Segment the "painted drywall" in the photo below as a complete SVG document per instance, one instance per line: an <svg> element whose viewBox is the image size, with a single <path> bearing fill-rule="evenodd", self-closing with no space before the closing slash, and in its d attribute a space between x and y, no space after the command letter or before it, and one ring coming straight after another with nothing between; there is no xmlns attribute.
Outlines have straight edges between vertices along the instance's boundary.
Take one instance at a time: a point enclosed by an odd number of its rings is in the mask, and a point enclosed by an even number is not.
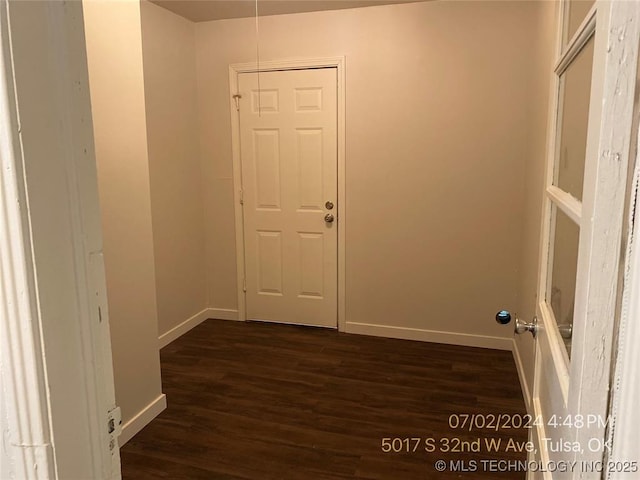
<svg viewBox="0 0 640 480"><path fill-rule="evenodd" d="M517 312L523 320L530 321L536 314L540 246L541 220L543 200L544 176L546 162L548 126L550 110L550 92L552 80L558 5L554 2L539 2L536 21L535 51L531 61L535 67L529 79L531 96L528 106L528 113L531 123L528 140L529 150L526 160L523 181L523 190L525 197L523 215L523 231L518 292ZM516 345L528 391L533 392L534 350L535 345L531 335L520 335L515 337Z"/></svg>
<svg viewBox="0 0 640 480"><path fill-rule="evenodd" d="M116 400L122 411L123 420L125 424L158 399L161 394L153 239L152 232L142 55L140 6L138 1L105 2L97 0L88 0L83 3L84 11L90 86L104 245L104 253L111 327Z"/></svg>
<svg viewBox="0 0 640 480"><path fill-rule="evenodd" d="M162 336L207 307L203 197L198 144L195 47L195 24L154 4L144 1L141 5L142 35L149 171L155 264L155 274L158 320L158 334Z"/></svg>
<svg viewBox="0 0 640 480"><path fill-rule="evenodd" d="M498 326L493 319L497 309L515 309L523 229L524 169L529 154L528 143L531 77L534 73L537 2L429 2L260 18L260 51L262 60L346 55L346 312L347 321L391 327L386 334L412 334L413 329L505 338L512 336L511 328ZM229 109L228 64L255 61L255 24L252 18L196 23L201 160L205 184L205 209L210 307L237 309L231 134Z"/></svg>

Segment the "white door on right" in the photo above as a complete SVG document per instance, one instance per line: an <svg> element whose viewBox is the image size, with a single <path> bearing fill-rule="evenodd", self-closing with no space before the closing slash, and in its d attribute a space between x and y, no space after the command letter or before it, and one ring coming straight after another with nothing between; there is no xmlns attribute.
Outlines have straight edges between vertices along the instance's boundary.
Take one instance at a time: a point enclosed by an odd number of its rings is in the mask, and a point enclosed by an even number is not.
<svg viewBox="0 0 640 480"><path fill-rule="evenodd" d="M626 40L623 35L625 22L638 20L626 2L565 1L560 4L560 35L554 74L554 90L555 106L551 114L550 133L544 201L538 291L535 373L532 400L534 423L531 437L536 448L530 459L547 468L529 469L529 479L574 478L599 478L608 447L604 441L608 421L607 408L613 327L617 304L617 290L627 176L628 151L612 149L616 141L629 143L633 110L623 102L633 104L633 86L622 91L619 77ZM611 132L617 129L620 141ZM635 82L635 67L631 78Z"/></svg>

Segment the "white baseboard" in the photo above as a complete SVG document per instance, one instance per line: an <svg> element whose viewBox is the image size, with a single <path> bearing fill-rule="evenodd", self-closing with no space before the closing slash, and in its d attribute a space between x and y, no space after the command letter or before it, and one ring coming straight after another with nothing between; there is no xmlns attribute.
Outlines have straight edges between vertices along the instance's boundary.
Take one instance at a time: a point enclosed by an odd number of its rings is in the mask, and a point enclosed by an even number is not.
<svg viewBox="0 0 640 480"><path fill-rule="evenodd" d="M239 319L239 313L237 309L208 308L208 318L225 320L238 321Z"/></svg>
<svg viewBox="0 0 640 480"><path fill-rule="evenodd" d="M210 316L209 309L204 309L165 333L159 336L158 340L159 342L159 348L161 349L207 319L212 317Z"/></svg>
<svg viewBox="0 0 640 480"><path fill-rule="evenodd" d="M525 374L524 366L518 345L514 337L512 340L512 351L523 395L527 411L529 414L533 415L532 407L531 402L531 394L527 380Z"/></svg>
<svg viewBox="0 0 640 480"><path fill-rule="evenodd" d="M147 425L167 407L166 394L161 394L141 411L123 425L121 434L118 439L121 448L127 442Z"/></svg>
<svg viewBox="0 0 640 480"><path fill-rule="evenodd" d="M205 309L189 318L170 330L159 336L159 348L161 349L204 321L208 319L217 319L238 321L238 310L213 308L205 308Z"/></svg>
<svg viewBox="0 0 640 480"><path fill-rule="evenodd" d="M376 336L430 342L466 346L505 350L512 350L512 339L510 338L487 336L449 332L381 325L352 322L347 322L345 332L350 333Z"/></svg>

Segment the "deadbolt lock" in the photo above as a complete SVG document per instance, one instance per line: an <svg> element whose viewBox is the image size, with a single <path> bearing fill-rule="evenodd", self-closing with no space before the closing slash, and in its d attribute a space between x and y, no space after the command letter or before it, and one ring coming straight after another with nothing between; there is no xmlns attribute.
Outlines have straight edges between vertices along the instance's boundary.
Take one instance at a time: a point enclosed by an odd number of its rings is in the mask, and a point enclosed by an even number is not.
<svg viewBox="0 0 640 480"><path fill-rule="evenodd" d="M325 208L328 210L332 210L334 208L334 204L330 201L327 201L325 204Z"/></svg>

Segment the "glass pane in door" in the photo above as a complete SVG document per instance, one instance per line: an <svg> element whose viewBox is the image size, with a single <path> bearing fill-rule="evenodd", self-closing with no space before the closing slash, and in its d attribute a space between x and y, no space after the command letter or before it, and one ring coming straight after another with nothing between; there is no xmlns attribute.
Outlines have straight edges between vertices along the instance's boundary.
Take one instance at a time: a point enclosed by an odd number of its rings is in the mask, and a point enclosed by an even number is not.
<svg viewBox="0 0 640 480"><path fill-rule="evenodd" d="M555 185L574 196L577 200L582 200L583 181L585 162L590 93L594 50L594 35L590 39L560 77L561 87L560 135L555 168Z"/></svg>
<svg viewBox="0 0 640 480"><path fill-rule="evenodd" d="M587 14L595 2L595 0L572 0L568 2L568 9L567 33L565 37L565 42L570 40L576 32L578 28L584 20Z"/></svg>
<svg viewBox="0 0 640 480"><path fill-rule="evenodd" d="M551 281L547 291L546 301L552 310L569 356L571 355L571 343L570 334L573 324L574 304L576 283L579 237L580 230L578 225L554 204L552 204L551 227L551 242L549 254L550 266L550 275Z"/></svg>

